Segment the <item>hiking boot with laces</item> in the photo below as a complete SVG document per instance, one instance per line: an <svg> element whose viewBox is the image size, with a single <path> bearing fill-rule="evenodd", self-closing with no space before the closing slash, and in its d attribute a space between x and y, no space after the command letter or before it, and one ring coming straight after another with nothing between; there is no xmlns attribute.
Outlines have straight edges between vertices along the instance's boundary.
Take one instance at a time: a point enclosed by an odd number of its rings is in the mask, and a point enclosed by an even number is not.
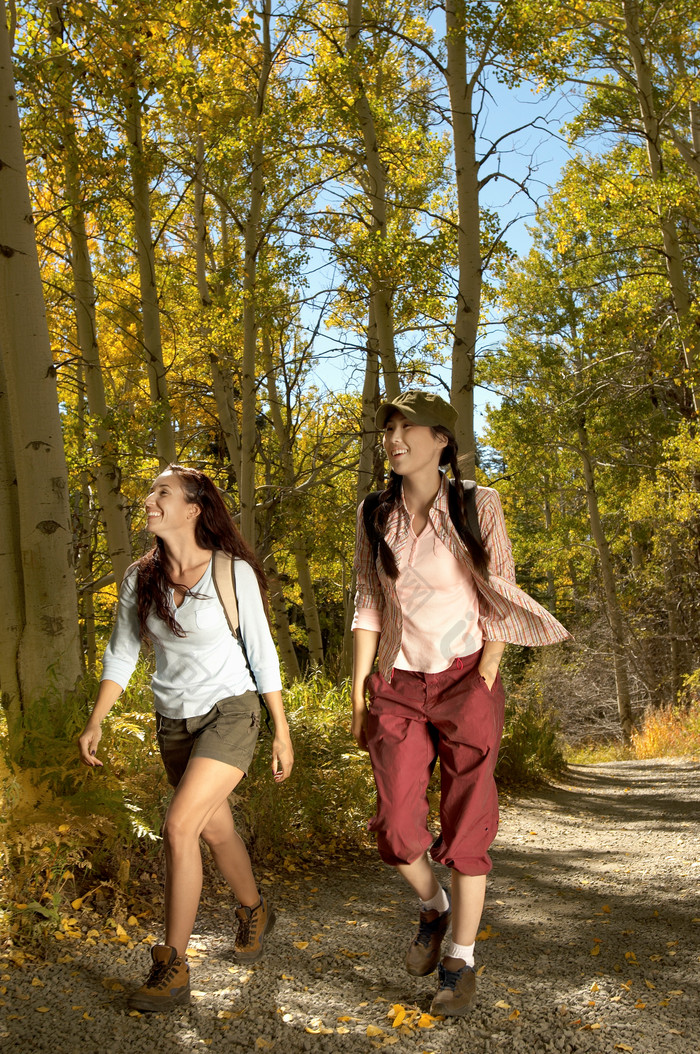
<svg viewBox="0 0 700 1054"><path fill-rule="evenodd" d="M142 1011L159 1011L190 1002L189 967L185 958L177 955L176 948L164 945L156 945L151 948L153 964L148 978L145 983L129 997L128 1004L130 1008Z"/></svg>
<svg viewBox="0 0 700 1054"><path fill-rule="evenodd" d="M474 968L465 964L462 960L447 957L438 965L439 981L438 990L432 1002L430 1013L433 1015L460 1016L466 1013L474 999L476 990L476 977Z"/></svg>
<svg viewBox="0 0 700 1054"><path fill-rule="evenodd" d="M249 963L257 961L263 953L263 941L265 934L272 930L275 920L274 910L270 909L265 898L261 895L259 904L254 908L242 905L236 908L236 915L238 919L238 929L234 949L234 955L237 961Z"/></svg>
<svg viewBox="0 0 700 1054"><path fill-rule="evenodd" d="M446 911L441 913L434 909L420 912L418 932L409 947L406 956L406 968L409 974L416 976L424 976L434 971L440 959L441 944L447 930L451 917L451 902ZM449 892L445 889L449 902L450 898Z"/></svg>

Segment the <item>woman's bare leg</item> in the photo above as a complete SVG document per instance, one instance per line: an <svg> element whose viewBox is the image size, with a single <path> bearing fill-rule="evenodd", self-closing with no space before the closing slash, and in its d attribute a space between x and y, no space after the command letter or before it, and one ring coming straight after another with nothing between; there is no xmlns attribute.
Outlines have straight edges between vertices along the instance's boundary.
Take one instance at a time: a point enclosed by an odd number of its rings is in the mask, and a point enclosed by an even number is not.
<svg viewBox="0 0 700 1054"><path fill-rule="evenodd" d="M234 828L226 799L245 774L240 769L212 759L195 757L191 759L172 799L166 815L163 832L166 855L165 910L165 943L175 948L178 955L184 955L193 929L202 889L202 864L199 840L205 829L217 846L216 852L226 868L225 878L230 881L240 866L241 873L233 889L237 896L243 895L242 902L254 906L259 901L246 849ZM228 812L230 827L226 822L222 807Z"/></svg>

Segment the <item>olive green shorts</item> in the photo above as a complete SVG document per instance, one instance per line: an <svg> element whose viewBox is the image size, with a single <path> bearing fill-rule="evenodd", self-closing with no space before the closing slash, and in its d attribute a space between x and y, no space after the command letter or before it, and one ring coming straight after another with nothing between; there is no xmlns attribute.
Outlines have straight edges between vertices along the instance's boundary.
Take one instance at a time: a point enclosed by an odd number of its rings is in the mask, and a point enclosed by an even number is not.
<svg viewBox="0 0 700 1054"><path fill-rule="evenodd" d="M169 783L175 788L183 775L191 757L210 758L238 768L247 774L254 753L260 726L260 706L257 694L252 690L242 694L225 698L217 702L208 713L188 719L171 719L156 713L157 740Z"/></svg>

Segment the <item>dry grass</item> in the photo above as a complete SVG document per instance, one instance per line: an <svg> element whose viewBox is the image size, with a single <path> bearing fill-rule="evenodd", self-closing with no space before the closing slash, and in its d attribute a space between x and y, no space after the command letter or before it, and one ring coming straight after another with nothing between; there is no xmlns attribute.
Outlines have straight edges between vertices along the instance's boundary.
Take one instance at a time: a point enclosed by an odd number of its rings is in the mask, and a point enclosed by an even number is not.
<svg viewBox="0 0 700 1054"><path fill-rule="evenodd" d="M566 762L573 764L590 764L610 761L635 760L669 757L683 757L695 760L700 759L700 699L693 699L689 705L647 710L638 729L633 732L631 745L627 746L619 740L591 741L567 747L565 751Z"/></svg>

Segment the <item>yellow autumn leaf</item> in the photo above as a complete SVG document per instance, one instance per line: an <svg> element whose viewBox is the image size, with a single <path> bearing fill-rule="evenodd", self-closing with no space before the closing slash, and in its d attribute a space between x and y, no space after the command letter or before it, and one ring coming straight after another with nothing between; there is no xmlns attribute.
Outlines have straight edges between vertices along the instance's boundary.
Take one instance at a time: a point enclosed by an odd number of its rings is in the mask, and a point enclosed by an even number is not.
<svg viewBox="0 0 700 1054"><path fill-rule="evenodd" d="M425 1029L434 1027L437 1020L436 1017L427 1013L422 1013L417 1022L417 1027Z"/></svg>
<svg viewBox="0 0 700 1054"><path fill-rule="evenodd" d="M597 992L600 990L598 985L596 981L592 983L590 991L593 992Z"/></svg>
<svg viewBox="0 0 700 1054"><path fill-rule="evenodd" d="M477 934L476 941L483 941L494 938L500 936L500 932L496 931L493 931L490 924L487 924L484 930L482 930Z"/></svg>
<svg viewBox="0 0 700 1054"><path fill-rule="evenodd" d="M478 977L482 976L486 968L486 964L482 964L476 971L476 976Z"/></svg>
<svg viewBox="0 0 700 1054"><path fill-rule="evenodd" d="M518 1009L514 1009L507 1019L512 1020L513 1020L517 1019L520 1015L520 1011Z"/></svg>
<svg viewBox="0 0 700 1054"><path fill-rule="evenodd" d="M352 1017L347 1015L343 1015L343 1016L336 1017L338 1022L347 1023L351 1022L355 1020L356 1019Z"/></svg>
<svg viewBox="0 0 700 1054"><path fill-rule="evenodd" d="M629 1052L633 1052L634 1048L625 1044L620 1043L615 1045L614 1049Z"/></svg>
<svg viewBox="0 0 700 1054"><path fill-rule="evenodd" d="M503 1009L511 1009L511 1005L503 1000L498 1000L494 1005L495 1007Z"/></svg>
<svg viewBox="0 0 700 1054"><path fill-rule="evenodd" d="M404 1007L400 1007L398 1012L394 1018L392 1025L393 1028L398 1028L403 1022L406 1016L406 1011Z"/></svg>
<svg viewBox="0 0 700 1054"><path fill-rule="evenodd" d="M70 829L70 825L68 824L61 824L58 828L59 833L65 833L69 831Z"/></svg>
<svg viewBox="0 0 700 1054"><path fill-rule="evenodd" d="M600 954L600 945L596 944L590 951L591 956L596 956Z"/></svg>
<svg viewBox="0 0 700 1054"><path fill-rule="evenodd" d="M50 1008L45 1006L41 1006L36 1008L37 1013L46 1013L50 1012Z"/></svg>
<svg viewBox="0 0 700 1054"><path fill-rule="evenodd" d="M350 1033L350 1029L342 1025L338 1027L337 1026L336 1032L339 1034L348 1034Z"/></svg>
<svg viewBox="0 0 700 1054"><path fill-rule="evenodd" d="M131 915L128 919L126 924L130 926L134 926L138 925L138 920L135 916Z"/></svg>
<svg viewBox="0 0 700 1054"><path fill-rule="evenodd" d="M638 999L635 1004L634 1003L636 1009L645 1009L647 1004L640 999Z"/></svg>
<svg viewBox="0 0 700 1054"><path fill-rule="evenodd" d="M294 947L300 950L304 950L308 947L309 943L308 941L296 941L292 943Z"/></svg>
<svg viewBox="0 0 700 1054"><path fill-rule="evenodd" d="M256 1049L263 1050L268 1050L274 1048L274 1042L266 1039L264 1037L258 1036L255 1042Z"/></svg>
<svg viewBox="0 0 700 1054"><path fill-rule="evenodd" d="M684 994L684 990L670 990L667 995L674 995L672 996L682 995Z"/></svg>
<svg viewBox="0 0 700 1054"><path fill-rule="evenodd" d="M654 990L656 986L651 982L647 979L646 978L644 982L646 986L649 990Z"/></svg>
<svg viewBox="0 0 700 1054"><path fill-rule="evenodd" d="M636 962L636 954L632 951L624 953L625 957L626 960L632 962Z"/></svg>
<svg viewBox="0 0 700 1054"><path fill-rule="evenodd" d="M45 983L37 977L34 977L31 982L31 987L44 987Z"/></svg>
<svg viewBox="0 0 700 1054"><path fill-rule="evenodd" d="M95 1020L94 1017L90 1016L90 1014L86 1011L82 1016L84 1020L91 1021Z"/></svg>
<svg viewBox="0 0 700 1054"><path fill-rule="evenodd" d="M232 1012L228 1010L220 1010L217 1014L217 1019L228 1019L232 1017Z"/></svg>
<svg viewBox="0 0 700 1054"><path fill-rule="evenodd" d="M377 1026L369 1024L366 1029L366 1035L370 1037L377 1036L382 1036L385 1034L383 1030Z"/></svg>
<svg viewBox="0 0 700 1054"><path fill-rule="evenodd" d="M611 909L609 905L606 904L602 906L602 911L607 914L611 913Z"/></svg>

